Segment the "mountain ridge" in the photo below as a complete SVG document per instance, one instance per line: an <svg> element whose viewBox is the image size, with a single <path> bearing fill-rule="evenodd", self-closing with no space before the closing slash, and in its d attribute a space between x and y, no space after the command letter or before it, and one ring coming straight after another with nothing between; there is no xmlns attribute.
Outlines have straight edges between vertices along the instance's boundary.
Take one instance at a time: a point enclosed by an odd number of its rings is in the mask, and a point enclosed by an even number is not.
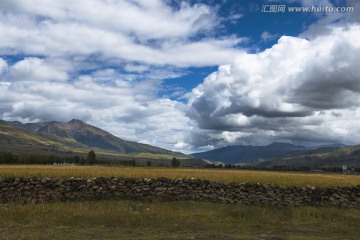
<svg viewBox="0 0 360 240"><path fill-rule="evenodd" d="M191 154L195 157L205 159L212 161L217 161L222 162L226 164L251 164L281 158L297 156L305 154L309 151L314 151L318 148L309 148L302 146L294 145L289 143L275 142L265 146L239 145L228 146L204 152L196 153ZM321 152L325 152L337 149L337 147L322 147Z"/></svg>
<svg viewBox="0 0 360 240"><path fill-rule="evenodd" d="M115 136L108 132L77 119L73 119L68 122L60 122L52 121L46 122L24 123L17 121L11 122L3 121L15 127L37 134L50 135L62 138L74 139L77 142L90 148L94 147L109 151L126 154L139 153L167 154L179 157L188 156L179 152L175 152L146 144L139 143L122 139Z"/></svg>
<svg viewBox="0 0 360 240"><path fill-rule="evenodd" d="M331 168L335 167L340 168L344 166L360 168L360 145L353 145L340 148L330 151L325 151L321 152L323 147L307 152L303 155L288 157L280 159L271 160L258 163L255 166L263 168L283 167L290 168L308 167L309 168Z"/></svg>

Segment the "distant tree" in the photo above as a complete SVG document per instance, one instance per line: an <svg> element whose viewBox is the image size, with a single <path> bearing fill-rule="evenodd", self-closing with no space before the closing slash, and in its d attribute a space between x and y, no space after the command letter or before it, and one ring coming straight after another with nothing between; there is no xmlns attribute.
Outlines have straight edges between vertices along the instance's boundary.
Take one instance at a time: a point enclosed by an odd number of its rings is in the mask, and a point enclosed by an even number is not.
<svg viewBox="0 0 360 240"><path fill-rule="evenodd" d="M8 152L1 152L0 155L0 163L16 163L14 162L14 158L12 154L13 153Z"/></svg>
<svg viewBox="0 0 360 240"><path fill-rule="evenodd" d="M152 166L152 162L150 161L148 161L146 162L147 166Z"/></svg>
<svg viewBox="0 0 360 240"><path fill-rule="evenodd" d="M236 167L234 165L230 164L225 164L225 168L226 168L230 169Z"/></svg>
<svg viewBox="0 0 360 240"><path fill-rule="evenodd" d="M204 167L209 168L215 168L216 167L214 163L210 164L208 164Z"/></svg>
<svg viewBox="0 0 360 240"><path fill-rule="evenodd" d="M80 160L80 164L82 165L86 165L87 163L87 159L86 159L83 157L81 157Z"/></svg>
<svg viewBox="0 0 360 240"><path fill-rule="evenodd" d="M136 166L136 162L135 159L131 159L133 160L130 160L130 166Z"/></svg>
<svg viewBox="0 0 360 240"><path fill-rule="evenodd" d="M95 164L96 160L96 155L94 151L92 149L88 154L87 159L87 163L91 165Z"/></svg>
<svg viewBox="0 0 360 240"><path fill-rule="evenodd" d="M174 157L171 162L171 166L174 167L179 167L180 165L180 161L176 158Z"/></svg>
<svg viewBox="0 0 360 240"><path fill-rule="evenodd" d="M13 163L14 162L14 158L11 152L8 152L6 155L5 159L5 163Z"/></svg>
<svg viewBox="0 0 360 240"><path fill-rule="evenodd" d="M77 155L73 157L73 161L75 164L79 164L81 160L79 156L78 157Z"/></svg>

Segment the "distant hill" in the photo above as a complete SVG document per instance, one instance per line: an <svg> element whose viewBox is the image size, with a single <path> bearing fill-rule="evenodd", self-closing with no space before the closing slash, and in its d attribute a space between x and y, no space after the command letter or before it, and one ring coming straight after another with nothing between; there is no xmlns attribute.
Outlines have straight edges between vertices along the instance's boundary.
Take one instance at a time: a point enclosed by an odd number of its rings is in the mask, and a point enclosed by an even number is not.
<svg viewBox="0 0 360 240"><path fill-rule="evenodd" d="M3 144L8 143L16 143L17 145L28 146L28 147L32 146L38 149L48 148L50 145L52 148L63 149L67 149L71 150L76 149L85 149L94 148L117 153L130 154L137 153L164 154L179 157L190 157L181 153L175 152L145 144L123 140L101 129L78 120L74 119L66 123L50 121L52 122L46 122L28 123L24 124L20 122L12 122L0 121L0 140Z"/></svg>
<svg viewBox="0 0 360 240"><path fill-rule="evenodd" d="M345 165L349 167L353 167L360 168L360 144L355 146L351 146L339 148L335 150L324 152L319 152L324 148L320 148L316 150L310 151L302 155L298 156L289 157L285 157L281 159L272 160L259 163L255 166L262 167L271 168L275 166L298 167L322 168L341 167Z"/></svg>
<svg viewBox="0 0 360 240"><path fill-rule="evenodd" d="M338 146L324 146L320 148L308 148L287 143L280 143L276 142L266 146L251 146L239 145L229 146L205 152L191 154L195 157L209 160L222 162L226 164L244 164L261 162L274 159L281 159L286 157L290 157L302 155L313 151L322 153L331 151L338 148Z"/></svg>

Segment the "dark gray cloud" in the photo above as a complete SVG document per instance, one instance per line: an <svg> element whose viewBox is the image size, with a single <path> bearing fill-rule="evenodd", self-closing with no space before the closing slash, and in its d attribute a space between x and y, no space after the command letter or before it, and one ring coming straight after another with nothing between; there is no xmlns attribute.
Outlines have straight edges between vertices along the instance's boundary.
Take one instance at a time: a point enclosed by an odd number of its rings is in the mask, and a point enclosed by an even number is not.
<svg viewBox="0 0 360 240"><path fill-rule="evenodd" d="M360 23L360 16L359 12L360 6L360 2L356 0L344 0L346 1L340 0L341 1L335 0L323 0L319 1L315 0L300 0L303 6L310 6L342 7L350 7L349 11L339 12L329 12L323 11L318 13L314 13L314 16L319 18L319 20L306 27L306 31L301 34L302 37L310 38L314 38L318 36L325 35L331 33L331 27L342 27L349 23Z"/></svg>

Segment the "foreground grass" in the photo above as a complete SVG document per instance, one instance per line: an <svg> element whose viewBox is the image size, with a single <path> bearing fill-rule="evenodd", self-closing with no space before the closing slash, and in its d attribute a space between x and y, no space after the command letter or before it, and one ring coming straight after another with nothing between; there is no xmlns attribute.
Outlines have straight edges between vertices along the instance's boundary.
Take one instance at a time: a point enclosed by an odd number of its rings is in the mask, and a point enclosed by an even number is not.
<svg viewBox="0 0 360 240"><path fill-rule="evenodd" d="M173 178L191 178L191 177L216 181L227 183L234 182L245 182L262 183L286 186L349 186L360 185L360 175L347 175L341 174L319 173L280 172L270 171L231 170L215 169L161 168L150 167L152 168L140 167L121 167L99 166L63 166L41 165L0 165L0 178L9 177L30 177L34 176L49 177L135 177L158 178L162 177Z"/></svg>
<svg viewBox="0 0 360 240"><path fill-rule="evenodd" d="M4 205L0 207L0 239L141 239L272 239L321 239L357 239L360 235L360 209L352 209L319 208L307 207L265 207L230 205L216 203L194 202L165 202L159 203L123 201L100 201L98 202L81 202L55 203L39 205Z"/></svg>

